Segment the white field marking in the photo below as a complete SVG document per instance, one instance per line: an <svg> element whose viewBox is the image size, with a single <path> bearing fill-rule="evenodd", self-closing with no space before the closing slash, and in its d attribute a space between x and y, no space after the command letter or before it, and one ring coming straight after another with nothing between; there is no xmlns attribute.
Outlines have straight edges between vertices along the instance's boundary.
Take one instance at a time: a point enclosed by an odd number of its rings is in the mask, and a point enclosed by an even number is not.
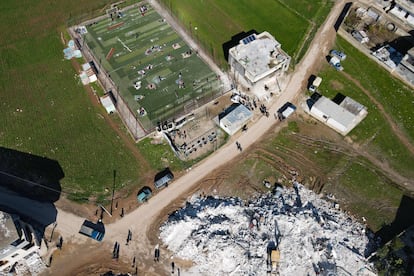
<svg viewBox="0 0 414 276"><path fill-rule="evenodd" d="M118 38L116 39L122 44L124 48L130 52L132 52L132 50L122 41Z"/></svg>

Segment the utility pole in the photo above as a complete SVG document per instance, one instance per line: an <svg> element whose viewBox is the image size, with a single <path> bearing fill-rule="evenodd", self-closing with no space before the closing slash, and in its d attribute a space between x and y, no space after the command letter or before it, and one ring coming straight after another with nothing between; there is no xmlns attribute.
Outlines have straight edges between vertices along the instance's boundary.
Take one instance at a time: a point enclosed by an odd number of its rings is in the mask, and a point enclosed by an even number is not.
<svg viewBox="0 0 414 276"><path fill-rule="evenodd" d="M116 174L116 170L114 170L113 173L113 186L112 197L111 202L110 213L112 216L113 208L113 204L115 189L115 184Z"/></svg>

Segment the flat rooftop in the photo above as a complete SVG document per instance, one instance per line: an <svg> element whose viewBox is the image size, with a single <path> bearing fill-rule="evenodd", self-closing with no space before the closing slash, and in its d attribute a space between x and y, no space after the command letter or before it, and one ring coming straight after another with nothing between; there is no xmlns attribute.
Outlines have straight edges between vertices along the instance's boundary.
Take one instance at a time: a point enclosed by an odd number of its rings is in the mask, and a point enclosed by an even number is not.
<svg viewBox="0 0 414 276"><path fill-rule="evenodd" d="M279 65L285 62L290 57L280 49L281 44L266 32L256 35L254 34L240 41L240 44L234 47L230 50L233 57L245 68L246 74L251 75L253 80L257 76L263 75L267 72L279 67Z"/></svg>
<svg viewBox="0 0 414 276"><path fill-rule="evenodd" d="M225 125L231 125L244 123L247 120L251 118L253 114L252 113L247 107L242 104L238 104L240 105L235 105L230 107L223 118L222 117L220 121Z"/></svg>
<svg viewBox="0 0 414 276"><path fill-rule="evenodd" d="M322 96L313 106L312 108L315 108L321 111L327 115L328 115L328 117L332 118L343 126L348 127L353 121L356 116L345 108L337 104L328 98Z"/></svg>

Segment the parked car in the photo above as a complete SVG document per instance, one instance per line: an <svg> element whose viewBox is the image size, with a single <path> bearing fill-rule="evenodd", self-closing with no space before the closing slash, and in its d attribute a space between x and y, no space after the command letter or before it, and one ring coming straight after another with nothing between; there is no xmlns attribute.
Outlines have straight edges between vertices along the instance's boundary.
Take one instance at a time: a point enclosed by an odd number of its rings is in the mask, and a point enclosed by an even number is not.
<svg viewBox="0 0 414 276"><path fill-rule="evenodd" d="M145 186L146 187L141 188L138 193L137 196L137 200L142 203L143 202L147 201L152 195L152 191L149 187Z"/></svg>
<svg viewBox="0 0 414 276"><path fill-rule="evenodd" d="M338 57L334 56L332 56L329 62L336 70L341 71L344 69L340 63L340 61Z"/></svg>
<svg viewBox="0 0 414 276"><path fill-rule="evenodd" d="M156 175L154 178L154 186L156 189L160 189L164 187L167 187L172 180L174 179L174 175L172 173L169 169L170 168L167 168L162 171L156 174Z"/></svg>
<svg viewBox="0 0 414 276"><path fill-rule="evenodd" d="M282 121L284 120L294 113L296 109L296 106L289 102L286 102L277 112L277 116L280 121Z"/></svg>
<svg viewBox="0 0 414 276"><path fill-rule="evenodd" d="M105 233L105 229L103 224L101 220L99 220L96 224L90 221L86 220L85 220L82 225L79 231L79 233L89 237L98 241L102 241L102 240L104 237Z"/></svg>
<svg viewBox="0 0 414 276"><path fill-rule="evenodd" d="M333 58L334 56L339 58L341 61L345 60L347 56L346 55L346 54L338 50L337 50L334 49L330 51L330 54Z"/></svg>

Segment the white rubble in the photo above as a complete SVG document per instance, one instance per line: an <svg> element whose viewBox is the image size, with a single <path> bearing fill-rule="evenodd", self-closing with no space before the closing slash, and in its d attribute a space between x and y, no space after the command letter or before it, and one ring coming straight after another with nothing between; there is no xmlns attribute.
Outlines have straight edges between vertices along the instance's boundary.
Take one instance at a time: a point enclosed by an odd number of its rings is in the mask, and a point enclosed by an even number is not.
<svg viewBox="0 0 414 276"><path fill-rule="evenodd" d="M278 269L280 275L373 275L373 267L365 258L371 251L370 239L373 236L365 231L365 226L335 207L335 203L326 200L296 182L293 189L275 188L273 192L265 194L246 203L237 198L199 197L192 197L183 208L173 213L160 229L160 238L177 257L193 261L194 266L186 271L181 270L182 275L265 275L269 272L268 253L270 249L277 247L280 251L280 261Z"/></svg>

